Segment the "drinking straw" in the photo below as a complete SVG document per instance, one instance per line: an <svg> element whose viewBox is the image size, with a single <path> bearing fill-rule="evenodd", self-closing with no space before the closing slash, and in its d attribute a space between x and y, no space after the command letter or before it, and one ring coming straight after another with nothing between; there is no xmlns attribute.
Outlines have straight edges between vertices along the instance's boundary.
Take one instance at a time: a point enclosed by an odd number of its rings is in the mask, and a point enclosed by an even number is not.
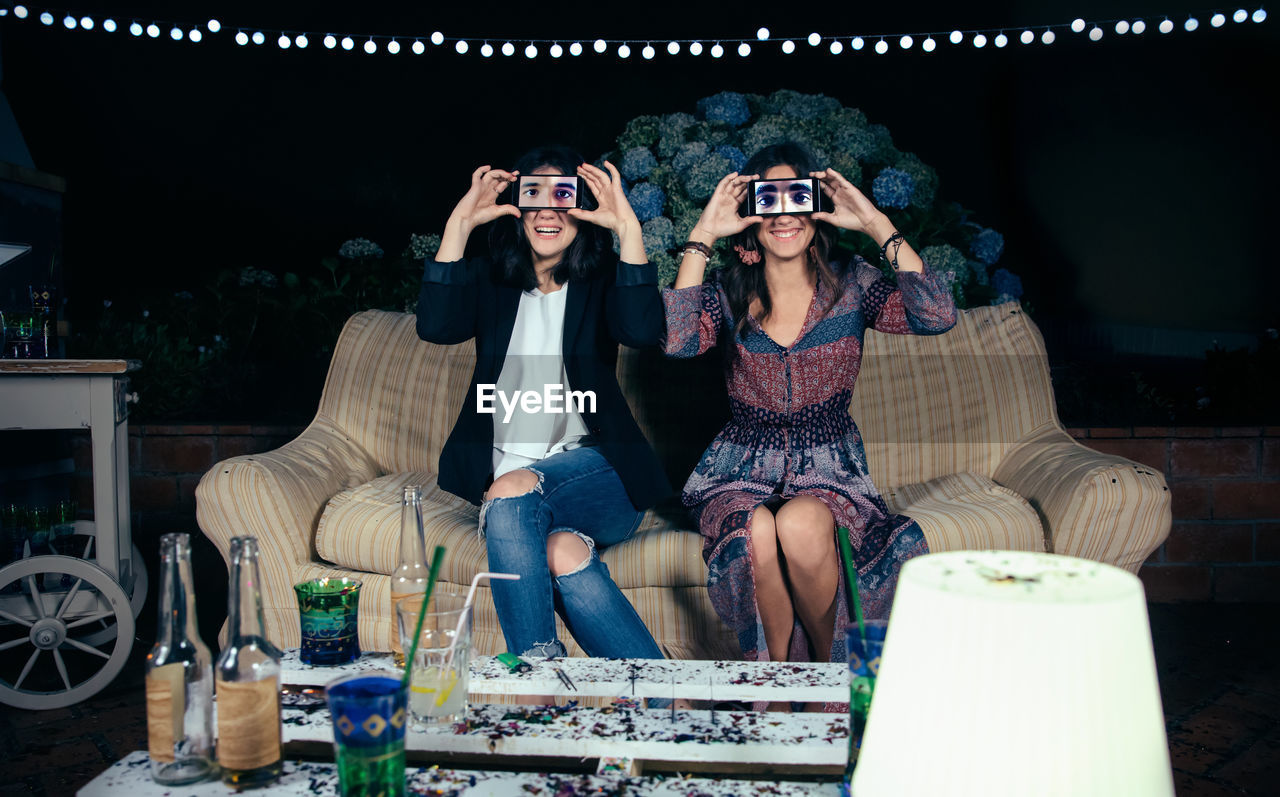
<svg viewBox="0 0 1280 797"><path fill-rule="evenodd" d="M836 534L846 577L846 585L848 589L849 610L854 615L865 649L866 641L865 626L859 598L856 573L853 563L853 556L848 537L848 530L843 527L839 527Z"/></svg>
<svg viewBox="0 0 1280 797"><path fill-rule="evenodd" d="M456 645L468 615L468 611L473 604L479 582L483 579L519 580L520 576L516 574L489 572L480 572L473 577L453 638L450 642L446 656L446 666L452 665Z"/></svg>
<svg viewBox="0 0 1280 797"><path fill-rule="evenodd" d="M402 689L409 689L414 660L430 598L433 591L445 552L444 546L437 545L434 549L430 566L427 584L415 629L406 658L405 672L402 681Z"/></svg>

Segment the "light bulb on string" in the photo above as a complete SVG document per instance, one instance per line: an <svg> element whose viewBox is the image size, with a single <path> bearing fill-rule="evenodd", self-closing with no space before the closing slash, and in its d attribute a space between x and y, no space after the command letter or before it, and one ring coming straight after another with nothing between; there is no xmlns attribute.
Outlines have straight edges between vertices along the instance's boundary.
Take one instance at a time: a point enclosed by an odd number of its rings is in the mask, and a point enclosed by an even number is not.
<svg viewBox="0 0 1280 797"><path fill-rule="evenodd" d="M185 35L184 31L180 28L175 26L170 31L170 36L171 40L176 41L181 41Z"/></svg>
<svg viewBox="0 0 1280 797"><path fill-rule="evenodd" d="M880 39L875 46L876 53L882 55L888 52L889 48L887 42L884 41L884 39Z"/></svg>
<svg viewBox="0 0 1280 797"><path fill-rule="evenodd" d="M69 14L63 18L63 26L69 30L74 30L78 24L77 18Z"/></svg>
<svg viewBox="0 0 1280 797"><path fill-rule="evenodd" d="M656 53L655 49L650 44L646 44L646 45L642 50L642 57L646 60L652 60Z"/></svg>
<svg viewBox="0 0 1280 797"><path fill-rule="evenodd" d="M255 31L251 37L251 41L256 45L261 45L265 43L265 35L260 31Z"/></svg>
<svg viewBox="0 0 1280 797"><path fill-rule="evenodd" d="M703 46L701 42L694 41L689 46L689 50L690 54L694 56L698 56L702 54L703 50Z"/></svg>
<svg viewBox="0 0 1280 797"><path fill-rule="evenodd" d="M667 52L671 55L675 55L679 54L681 47L679 43L675 41L670 41L667 46Z"/></svg>
<svg viewBox="0 0 1280 797"><path fill-rule="evenodd" d="M1020 35L1019 39L1021 43L1025 45L1030 44L1034 41L1035 37L1032 31L1028 30L1024 30Z"/></svg>
<svg viewBox="0 0 1280 797"><path fill-rule="evenodd" d="M354 50L354 42L351 37L347 36L341 40L341 45L344 50L349 51Z"/></svg>
<svg viewBox="0 0 1280 797"><path fill-rule="evenodd" d="M488 58L492 56L494 52L494 48L487 42L483 42L481 49L481 53L482 57Z"/></svg>
<svg viewBox="0 0 1280 797"><path fill-rule="evenodd" d="M54 22L54 18L52 14L48 12L42 12L39 18L41 23L47 26L51 26Z"/></svg>
<svg viewBox="0 0 1280 797"><path fill-rule="evenodd" d="M605 53L607 49L607 43L602 39L598 39L593 43L593 48L596 53L601 54Z"/></svg>
<svg viewBox="0 0 1280 797"><path fill-rule="evenodd" d="M1051 45L1055 41L1056 37L1055 33L1051 30L1045 30L1041 36L1042 43L1046 45Z"/></svg>
<svg viewBox="0 0 1280 797"><path fill-rule="evenodd" d="M1088 36L1090 40L1096 42L1101 40L1104 34L1102 29L1095 25L1089 32Z"/></svg>
<svg viewBox="0 0 1280 797"><path fill-rule="evenodd" d="M28 17L29 11L25 6L21 5L16 5L13 10L15 15L19 19L24 19Z"/></svg>
<svg viewBox="0 0 1280 797"><path fill-rule="evenodd" d="M790 40L785 40L781 46L781 49L784 54L790 54L794 53L795 49L795 45L794 41Z"/></svg>
<svg viewBox="0 0 1280 797"><path fill-rule="evenodd" d="M187 38L193 43L198 43L203 39L203 35L199 28L192 28L187 34Z"/></svg>
<svg viewBox="0 0 1280 797"><path fill-rule="evenodd" d="M103 30L108 33L113 33L117 31L117 24L114 19L108 18L102 24Z"/></svg>
<svg viewBox="0 0 1280 797"><path fill-rule="evenodd" d="M80 27L87 31L92 30L95 26L94 20L88 16L84 16L79 21Z"/></svg>
<svg viewBox="0 0 1280 797"><path fill-rule="evenodd" d="M249 37L246 33L242 31L238 31L235 36L235 41L238 45L243 46L247 45L249 41ZM133 35L137 35L136 33Z"/></svg>
<svg viewBox="0 0 1280 797"><path fill-rule="evenodd" d="M363 48L367 54L372 55L377 52L377 44L372 37L364 43Z"/></svg>
<svg viewBox="0 0 1280 797"><path fill-rule="evenodd" d="M549 50L550 57L558 59L563 55L563 47L558 43L553 43Z"/></svg>
<svg viewBox="0 0 1280 797"><path fill-rule="evenodd" d="M442 44L444 40L444 34L440 31L435 31L431 33L430 39L431 43L438 46Z"/></svg>
<svg viewBox="0 0 1280 797"><path fill-rule="evenodd" d="M936 49L937 43L931 36L926 38L922 44L922 51L930 53Z"/></svg>
<svg viewBox="0 0 1280 797"><path fill-rule="evenodd" d="M1158 25L1158 30L1163 34L1168 34L1174 29L1174 25L1172 21L1166 18Z"/></svg>
<svg viewBox="0 0 1280 797"><path fill-rule="evenodd" d="M425 51L425 45L419 40L415 40L411 46L411 51L416 55L422 55Z"/></svg>
<svg viewBox="0 0 1280 797"><path fill-rule="evenodd" d="M914 42L910 35L903 35L899 40L899 45L902 50L910 50Z"/></svg>
<svg viewBox="0 0 1280 797"><path fill-rule="evenodd" d="M324 48L332 50L337 46L337 40L335 36L331 34L326 34L322 41Z"/></svg>
<svg viewBox="0 0 1280 797"><path fill-rule="evenodd" d="M1257 23L1261 23L1265 20L1267 16L1267 12L1263 8L1259 8L1253 13L1252 18L1253 22Z"/></svg>
<svg viewBox="0 0 1280 797"><path fill-rule="evenodd" d="M538 51L537 47L533 43L529 43L524 50L524 54L526 58L531 59L536 58Z"/></svg>
<svg viewBox="0 0 1280 797"><path fill-rule="evenodd" d="M1121 20L1116 23L1114 30L1116 34L1121 35L1127 34L1130 28L1129 23L1125 20Z"/></svg>
<svg viewBox="0 0 1280 797"><path fill-rule="evenodd" d="M766 27L761 27L756 31L756 36L758 40L763 41L770 39L770 30Z"/></svg>
<svg viewBox="0 0 1280 797"><path fill-rule="evenodd" d="M841 41L836 39L829 44L829 51L834 55L840 54L843 50L843 45Z"/></svg>
<svg viewBox="0 0 1280 797"><path fill-rule="evenodd" d="M1226 19L1224 14L1220 13L1215 13L1211 18L1210 23L1213 28L1221 28L1225 23Z"/></svg>
<svg viewBox="0 0 1280 797"><path fill-rule="evenodd" d="M744 58L748 56L751 52L751 48L749 44L744 41L739 44L737 51L739 56Z"/></svg>
<svg viewBox="0 0 1280 797"><path fill-rule="evenodd" d="M1085 20L1081 18L1076 18L1071 24L1071 30L1076 33L1082 32L1086 26Z"/></svg>
<svg viewBox="0 0 1280 797"><path fill-rule="evenodd" d="M712 46L710 52L713 58L718 58L722 57L724 50L721 44L718 42Z"/></svg>
<svg viewBox="0 0 1280 797"><path fill-rule="evenodd" d="M154 39L160 37L160 30L157 24L152 23L147 26L146 31L149 37Z"/></svg>
<svg viewBox="0 0 1280 797"><path fill-rule="evenodd" d="M963 41L964 35L962 31L958 30L953 30L950 36L950 43L958 45Z"/></svg>
<svg viewBox="0 0 1280 797"><path fill-rule="evenodd" d="M209 32L215 34L219 33L221 29L221 25L220 21L216 19L209 19L206 24L206 27Z"/></svg>
<svg viewBox="0 0 1280 797"><path fill-rule="evenodd" d="M503 56L509 57L513 55L515 51L514 45L508 41L503 44L501 48L501 52Z"/></svg>
<svg viewBox="0 0 1280 797"><path fill-rule="evenodd" d="M1242 8L1235 11L1232 18L1235 23L1244 23L1249 17L1248 11Z"/></svg>
<svg viewBox="0 0 1280 797"><path fill-rule="evenodd" d="M389 54L394 55L398 54L401 50L401 46L397 40L393 38L388 44L386 48Z"/></svg>
<svg viewBox="0 0 1280 797"><path fill-rule="evenodd" d="M1198 20L1194 17L1189 17L1184 24L1184 27L1187 32L1194 32L1198 28L1199 24Z"/></svg>
<svg viewBox="0 0 1280 797"><path fill-rule="evenodd" d="M973 39L973 46L978 49L982 48L987 44L987 39L985 35L979 32Z"/></svg>
<svg viewBox="0 0 1280 797"><path fill-rule="evenodd" d="M582 44L579 42L574 42L569 46L569 51L572 56L579 56L582 54L583 50Z"/></svg>
<svg viewBox="0 0 1280 797"><path fill-rule="evenodd" d="M1146 30L1146 25L1144 21L1139 19L1132 22L1131 30L1134 35L1140 35Z"/></svg>
<svg viewBox="0 0 1280 797"><path fill-rule="evenodd" d="M817 46L820 44L822 37L818 33L814 32L807 37L807 41L810 46Z"/></svg>
<svg viewBox="0 0 1280 797"><path fill-rule="evenodd" d="M294 39L295 46L300 49L306 49L309 45L309 38L304 34L299 33Z"/></svg>
<svg viewBox="0 0 1280 797"><path fill-rule="evenodd" d="M629 57L630 53L630 47L624 42L617 48L616 52L617 56L621 59L625 59Z"/></svg>
<svg viewBox="0 0 1280 797"><path fill-rule="evenodd" d="M285 34L281 34L278 38L277 43L280 49L284 50L289 48L292 43L289 37Z"/></svg>
<svg viewBox="0 0 1280 797"><path fill-rule="evenodd" d="M852 49L856 51L860 51L864 48L865 44L863 37L857 36L852 39L851 44Z"/></svg>
<svg viewBox="0 0 1280 797"><path fill-rule="evenodd" d="M1008 37L1002 32L994 38L994 43L997 48L1003 48L1007 45L1008 41Z"/></svg>

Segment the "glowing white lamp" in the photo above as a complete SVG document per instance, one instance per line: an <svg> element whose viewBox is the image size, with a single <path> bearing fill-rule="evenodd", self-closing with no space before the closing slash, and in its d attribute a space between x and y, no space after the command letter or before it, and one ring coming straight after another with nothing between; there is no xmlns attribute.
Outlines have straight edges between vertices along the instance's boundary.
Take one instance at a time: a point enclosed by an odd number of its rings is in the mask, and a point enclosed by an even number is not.
<svg viewBox="0 0 1280 797"><path fill-rule="evenodd" d="M1026 552L952 551L910 559L901 571L869 717L852 783L857 797L913 796L1052 797L1173 797L1174 787L1143 589L1137 577L1116 567L1078 558ZM925 750L929 765L919 765Z"/></svg>
<svg viewBox="0 0 1280 797"><path fill-rule="evenodd" d="M411 48L412 52L416 55L422 55L425 51L425 45L420 40L416 40L412 43ZM325 43L326 47L332 48L332 45L329 43L332 37L326 37Z"/></svg>

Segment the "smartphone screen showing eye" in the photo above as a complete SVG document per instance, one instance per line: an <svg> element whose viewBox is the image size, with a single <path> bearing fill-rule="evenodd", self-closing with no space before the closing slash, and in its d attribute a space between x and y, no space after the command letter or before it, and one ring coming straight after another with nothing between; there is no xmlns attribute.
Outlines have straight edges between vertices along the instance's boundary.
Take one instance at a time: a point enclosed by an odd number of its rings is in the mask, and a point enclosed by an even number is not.
<svg viewBox="0 0 1280 797"><path fill-rule="evenodd" d="M521 210L535 210L542 209L563 210L582 206L583 188L581 178L576 175L523 175L518 177L515 189L515 205Z"/></svg>
<svg viewBox="0 0 1280 797"><path fill-rule="evenodd" d="M770 180L750 180L748 191L748 205L749 215L759 215L808 214L819 210L818 188L816 178L805 177Z"/></svg>

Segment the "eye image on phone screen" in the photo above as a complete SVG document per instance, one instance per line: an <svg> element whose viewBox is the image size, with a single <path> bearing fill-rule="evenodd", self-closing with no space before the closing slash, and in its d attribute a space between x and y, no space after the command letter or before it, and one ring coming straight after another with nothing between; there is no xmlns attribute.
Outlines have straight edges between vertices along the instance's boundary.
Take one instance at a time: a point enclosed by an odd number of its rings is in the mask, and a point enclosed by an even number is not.
<svg viewBox="0 0 1280 797"><path fill-rule="evenodd" d="M818 210L816 199L817 195L816 179L812 178L789 178L776 180L754 180L749 183L749 195L750 215L808 214Z"/></svg>
<svg viewBox="0 0 1280 797"><path fill-rule="evenodd" d="M518 177L515 195L515 205L522 210L547 209L562 210L581 206L581 178L575 175L530 175Z"/></svg>

